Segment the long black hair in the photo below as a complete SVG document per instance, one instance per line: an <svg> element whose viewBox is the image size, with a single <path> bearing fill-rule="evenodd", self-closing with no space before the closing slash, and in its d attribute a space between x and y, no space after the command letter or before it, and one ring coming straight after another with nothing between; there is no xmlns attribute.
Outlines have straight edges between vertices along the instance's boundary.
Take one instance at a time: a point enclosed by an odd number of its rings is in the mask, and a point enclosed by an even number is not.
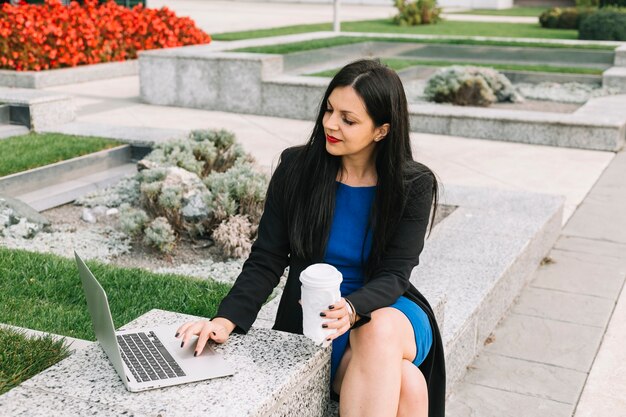
<svg viewBox="0 0 626 417"><path fill-rule="evenodd" d="M345 66L334 76L324 94L311 136L306 144L293 149L296 154L294 163L290 164L284 177L283 194L286 202L287 224L293 255L320 261L324 256L334 212L337 174L342 167L341 157L326 152L326 138L323 122L329 96L336 87L351 86L363 100L368 114L376 127L389 123L390 127L384 139L376 143L374 152L377 177L376 195L370 216L370 227L373 231L372 248L365 268L366 276L372 273L384 255L386 247L400 220L401 215L407 203L407 186L423 175L432 175L433 208L430 220L432 229L438 198L438 185L435 177L429 169L413 160L409 136L409 125L408 106L402 82L396 73L376 59L366 59L353 62Z"/></svg>

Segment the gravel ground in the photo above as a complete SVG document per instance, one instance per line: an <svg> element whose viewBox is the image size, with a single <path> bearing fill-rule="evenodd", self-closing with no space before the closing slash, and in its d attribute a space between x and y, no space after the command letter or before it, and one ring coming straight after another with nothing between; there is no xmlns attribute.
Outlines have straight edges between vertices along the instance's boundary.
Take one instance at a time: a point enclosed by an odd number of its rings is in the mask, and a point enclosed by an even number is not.
<svg viewBox="0 0 626 417"><path fill-rule="evenodd" d="M188 240L180 240L171 255L164 255L144 245L139 241L130 239L123 233L118 230L119 224L117 215L97 215L97 223L91 224L81 219L83 207L68 204L42 212L51 222L50 231L38 233L33 239L3 237L0 241L2 245L11 248L55 254L72 259L74 250L87 259L93 259L123 267L135 267L161 273L173 273L205 279L211 278L223 282L234 282L242 267L243 260L230 260L221 258L212 247L206 247L206 242L192 242Z"/></svg>

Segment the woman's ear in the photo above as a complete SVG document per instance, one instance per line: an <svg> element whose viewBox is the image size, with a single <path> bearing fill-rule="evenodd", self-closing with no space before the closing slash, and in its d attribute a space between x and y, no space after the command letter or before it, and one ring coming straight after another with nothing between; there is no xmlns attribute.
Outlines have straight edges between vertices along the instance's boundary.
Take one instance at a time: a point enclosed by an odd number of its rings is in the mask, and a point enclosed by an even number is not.
<svg viewBox="0 0 626 417"><path fill-rule="evenodd" d="M388 133L390 126L388 122L377 128L377 133L374 139L377 142L385 138Z"/></svg>

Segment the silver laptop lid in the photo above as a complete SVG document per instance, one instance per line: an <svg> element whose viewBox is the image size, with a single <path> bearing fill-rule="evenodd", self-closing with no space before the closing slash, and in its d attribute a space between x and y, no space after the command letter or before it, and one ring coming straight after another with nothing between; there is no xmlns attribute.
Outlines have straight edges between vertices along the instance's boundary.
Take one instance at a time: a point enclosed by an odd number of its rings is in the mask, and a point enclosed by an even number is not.
<svg viewBox="0 0 626 417"><path fill-rule="evenodd" d="M78 254L74 251L75 257L86 298L94 329L97 339L107 355L125 385L128 385L120 351L117 343L114 326L106 294L102 287L85 264Z"/></svg>

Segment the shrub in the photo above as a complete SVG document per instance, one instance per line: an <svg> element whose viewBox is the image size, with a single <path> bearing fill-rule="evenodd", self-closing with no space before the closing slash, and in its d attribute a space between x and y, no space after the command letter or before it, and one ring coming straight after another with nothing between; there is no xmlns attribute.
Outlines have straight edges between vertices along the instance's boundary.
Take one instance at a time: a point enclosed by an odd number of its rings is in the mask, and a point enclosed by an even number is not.
<svg viewBox="0 0 626 417"><path fill-rule="evenodd" d="M157 217L145 227L144 243L155 248L164 253L171 253L175 246L176 236L171 226L165 217Z"/></svg>
<svg viewBox="0 0 626 417"><path fill-rule="evenodd" d="M246 258L250 253L252 243L251 236L253 227L246 216L239 215L235 215L224 221L213 231L212 237L219 250L225 255L231 257Z"/></svg>
<svg viewBox="0 0 626 417"><path fill-rule="evenodd" d="M119 214L120 226L123 232L132 237L142 232L150 218L144 210L134 208L127 204L121 204Z"/></svg>
<svg viewBox="0 0 626 417"><path fill-rule="evenodd" d="M578 39L591 40L599 40L626 41L626 10L622 10L614 8L606 8L600 10L587 18L582 22L579 31Z"/></svg>
<svg viewBox="0 0 626 417"><path fill-rule="evenodd" d="M16 6L6 3L0 8L0 68L22 71L52 69L105 62L120 61L137 58L137 51L206 43L211 42L211 37L196 27L191 18L181 18L165 7L158 9L146 9L140 4L131 9L117 5L113 0L99 6L97 0L85 0L84 7L73 0L69 6L63 6L59 0L46 0L44 5L34 5L24 4Z"/></svg>
<svg viewBox="0 0 626 417"><path fill-rule="evenodd" d="M426 81L425 95L428 100L443 103L450 103L458 105L488 106L496 101L500 102L509 101L514 102L523 100L521 96L517 94L509 80L499 72L491 68L467 66L453 66L439 70Z"/></svg>
<svg viewBox="0 0 626 417"><path fill-rule="evenodd" d="M595 12L597 9L589 8L560 8L552 8L545 11L540 15L539 20L542 27L547 28L570 29L578 29L582 21Z"/></svg>
<svg viewBox="0 0 626 417"><path fill-rule="evenodd" d="M107 190L81 199L87 204L106 205L108 195L113 203L130 200L141 209L133 208L128 204L120 205L120 228L130 236L145 234L144 242L160 250L171 251L176 238L183 235L193 239L217 237L216 246L227 256L248 256L250 242L255 238L264 203L268 182L266 176L256 171L252 164L253 160L235 140L234 134L224 130L193 130L187 138L160 144L144 159L138 162L140 171L133 178ZM147 225L151 218L161 218L159 222ZM119 195L125 192L133 195L127 199ZM174 238L170 239L167 227L171 228ZM213 234L219 226L221 231Z"/></svg>
<svg viewBox="0 0 626 417"><path fill-rule="evenodd" d="M599 0L575 0L575 3L576 7L581 8L595 8L599 6Z"/></svg>
<svg viewBox="0 0 626 417"><path fill-rule="evenodd" d="M436 0L417 0L412 2L405 0L395 0L395 6L398 10L398 14L393 17L393 22L398 25L403 26L413 26L423 24L437 23L440 19L441 9L436 6Z"/></svg>

